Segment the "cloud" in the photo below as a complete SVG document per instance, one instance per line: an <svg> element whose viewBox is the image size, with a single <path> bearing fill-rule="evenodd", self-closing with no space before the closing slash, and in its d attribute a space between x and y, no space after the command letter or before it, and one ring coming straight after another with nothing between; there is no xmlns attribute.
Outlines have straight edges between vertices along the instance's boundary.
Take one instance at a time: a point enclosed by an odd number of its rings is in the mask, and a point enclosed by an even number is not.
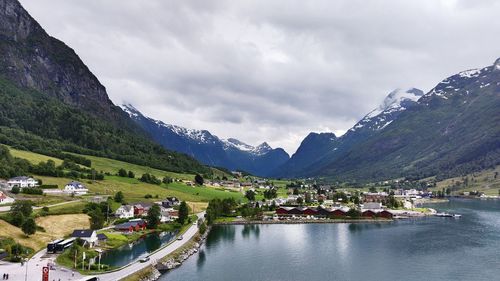
<svg viewBox="0 0 500 281"><path fill-rule="evenodd" d="M275 146L280 146L293 153L303 138L311 131L332 131L338 134L344 132L380 102L393 88L414 86L427 91L447 76L462 70L489 65L498 57L500 23L497 19L500 9L499 1L361 1L357 0L335 1L145 1L123 0L118 1L20 0L27 10L51 35L62 40L75 50L106 87L114 103L129 102L151 117L190 128L206 129L223 138L235 137L253 145L266 141Z"/></svg>

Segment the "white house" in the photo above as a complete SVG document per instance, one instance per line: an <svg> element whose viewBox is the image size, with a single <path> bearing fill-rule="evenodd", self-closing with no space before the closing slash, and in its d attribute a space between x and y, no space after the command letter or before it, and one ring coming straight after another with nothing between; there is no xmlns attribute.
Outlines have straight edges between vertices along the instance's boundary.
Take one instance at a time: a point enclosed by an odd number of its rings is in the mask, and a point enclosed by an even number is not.
<svg viewBox="0 0 500 281"><path fill-rule="evenodd" d="M87 230L74 230L71 237L78 238L79 238L86 242L86 246L87 245L91 248L96 245L97 245L98 241L98 239L97 234L95 230L85 229Z"/></svg>
<svg viewBox="0 0 500 281"><path fill-rule="evenodd" d="M66 185L63 191L70 194L81 195L87 194L88 190L82 183L76 181L72 181Z"/></svg>
<svg viewBox="0 0 500 281"><path fill-rule="evenodd" d="M38 181L30 177L24 176L18 176L20 177L16 177L9 179L10 180L6 183L8 184L8 188L11 189L14 187L24 188L25 187L34 187L38 186Z"/></svg>
<svg viewBox="0 0 500 281"><path fill-rule="evenodd" d="M121 218L133 218L134 216L134 207L130 205L121 205L115 212L115 216Z"/></svg>

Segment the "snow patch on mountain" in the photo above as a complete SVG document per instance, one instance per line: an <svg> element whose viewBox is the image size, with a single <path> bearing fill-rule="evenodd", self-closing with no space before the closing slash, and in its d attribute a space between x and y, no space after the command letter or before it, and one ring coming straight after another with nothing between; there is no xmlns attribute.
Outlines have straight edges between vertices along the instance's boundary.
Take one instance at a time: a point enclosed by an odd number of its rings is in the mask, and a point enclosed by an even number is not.
<svg viewBox="0 0 500 281"><path fill-rule="evenodd" d="M393 120L390 116L398 112L406 110L407 106L415 102L419 99L424 95L423 91L415 88L403 89L398 88L391 92L377 108L373 110L369 113L349 131L355 131L364 127L368 127L374 130L380 130L384 128L390 124Z"/></svg>

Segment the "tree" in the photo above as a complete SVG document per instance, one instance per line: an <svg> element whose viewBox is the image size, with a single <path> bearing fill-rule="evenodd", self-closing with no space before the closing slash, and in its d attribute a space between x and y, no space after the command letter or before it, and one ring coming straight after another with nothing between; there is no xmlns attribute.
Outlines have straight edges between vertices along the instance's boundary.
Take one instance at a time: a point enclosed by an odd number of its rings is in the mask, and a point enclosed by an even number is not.
<svg viewBox="0 0 500 281"><path fill-rule="evenodd" d="M135 178L135 175L133 171L128 171L128 177L131 178Z"/></svg>
<svg viewBox="0 0 500 281"><path fill-rule="evenodd" d="M16 186L14 186L11 190L12 193L14 194L18 194L20 192L20 188Z"/></svg>
<svg viewBox="0 0 500 281"><path fill-rule="evenodd" d="M118 203L123 203L124 197L123 193L120 191L119 191L115 194L114 199L114 201Z"/></svg>
<svg viewBox="0 0 500 281"><path fill-rule="evenodd" d="M30 217L33 211L32 207L33 203L31 201L27 200L18 200L13 203L11 207L11 212L14 213L21 213L25 216L23 217Z"/></svg>
<svg viewBox="0 0 500 281"><path fill-rule="evenodd" d="M182 201L179 207L179 216L178 221L182 226L187 219L188 219L189 215L189 210L186 202L184 201Z"/></svg>
<svg viewBox="0 0 500 281"><path fill-rule="evenodd" d="M30 236L28 235L32 235L36 233L36 228L37 228L35 220L32 218L28 218L28 219L24 221L21 228L25 235Z"/></svg>
<svg viewBox="0 0 500 281"><path fill-rule="evenodd" d="M123 177L127 177L127 171L125 169L121 168L120 170L119 168L118 175L118 176Z"/></svg>
<svg viewBox="0 0 500 281"><path fill-rule="evenodd" d="M293 195L299 195L299 191L298 188L294 188L293 191Z"/></svg>
<svg viewBox="0 0 500 281"><path fill-rule="evenodd" d="M149 229L154 229L159 225L160 221L161 211L159 205L155 204L153 204L153 206L148 210L147 217L147 225ZM180 214L179 212L179 216L180 218Z"/></svg>
<svg viewBox="0 0 500 281"><path fill-rule="evenodd" d="M100 208L97 208L88 213L90 222L90 228L94 230L103 228L105 220L105 218Z"/></svg>
<svg viewBox="0 0 500 281"><path fill-rule="evenodd" d="M11 215L11 223L16 226L20 227L24 222L25 217L24 217L23 213L19 212L13 212Z"/></svg>
<svg viewBox="0 0 500 281"><path fill-rule="evenodd" d="M250 201L255 201L255 192L252 190L247 190L245 194L245 197Z"/></svg>
<svg viewBox="0 0 500 281"><path fill-rule="evenodd" d="M165 184L169 184L173 182L172 178L171 178L167 176L165 176L162 180L163 183Z"/></svg>
<svg viewBox="0 0 500 281"><path fill-rule="evenodd" d="M296 200L299 205L302 205L304 200L303 199L302 197L298 197L297 200Z"/></svg>
<svg viewBox="0 0 500 281"><path fill-rule="evenodd" d="M376 187L373 187L373 186L369 188L369 192L372 193L376 193L377 191Z"/></svg>
<svg viewBox="0 0 500 281"><path fill-rule="evenodd" d="M202 185L204 184L204 180L202 176L200 174L196 174L194 179L196 184L198 185Z"/></svg>

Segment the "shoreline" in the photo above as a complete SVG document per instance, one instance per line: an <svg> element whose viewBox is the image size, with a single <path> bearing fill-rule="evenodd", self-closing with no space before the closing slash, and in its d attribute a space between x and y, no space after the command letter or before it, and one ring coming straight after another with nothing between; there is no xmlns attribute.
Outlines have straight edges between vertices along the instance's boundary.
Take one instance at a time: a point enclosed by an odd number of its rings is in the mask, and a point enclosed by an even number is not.
<svg viewBox="0 0 500 281"><path fill-rule="evenodd" d="M241 225L264 224L327 224L350 223L376 223L383 222L385 223L394 221L394 219L383 219L385 218L371 219L367 218L365 219L337 219L315 220L283 220L273 221L275 220L263 221L256 220L248 221L240 221L220 222L216 222L212 225Z"/></svg>

